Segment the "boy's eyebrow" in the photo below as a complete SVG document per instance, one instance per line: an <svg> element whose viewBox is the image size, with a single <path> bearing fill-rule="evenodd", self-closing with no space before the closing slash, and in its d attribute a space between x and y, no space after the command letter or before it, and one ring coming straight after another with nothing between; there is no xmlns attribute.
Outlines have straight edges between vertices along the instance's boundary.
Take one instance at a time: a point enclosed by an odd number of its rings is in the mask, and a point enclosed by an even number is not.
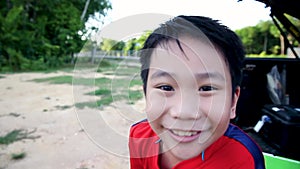
<svg viewBox="0 0 300 169"><path fill-rule="evenodd" d="M221 73L217 72L206 72L204 73L196 73L195 76L197 79L211 79L209 78L213 79L216 79L224 81L225 79L225 78Z"/></svg>
<svg viewBox="0 0 300 169"><path fill-rule="evenodd" d="M150 78L153 79L161 77L172 77L172 73L169 73L165 71L159 70L156 71L152 74Z"/></svg>
<svg viewBox="0 0 300 169"><path fill-rule="evenodd" d="M225 79L225 78L221 73L215 72L206 72L204 73L196 73L195 75L196 79L208 79L213 78L211 79L216 79L224 81ZM158 70L152 74L150 78L153 79L161 77L173 77L177 76L173 73L160 70Z"/></svg>

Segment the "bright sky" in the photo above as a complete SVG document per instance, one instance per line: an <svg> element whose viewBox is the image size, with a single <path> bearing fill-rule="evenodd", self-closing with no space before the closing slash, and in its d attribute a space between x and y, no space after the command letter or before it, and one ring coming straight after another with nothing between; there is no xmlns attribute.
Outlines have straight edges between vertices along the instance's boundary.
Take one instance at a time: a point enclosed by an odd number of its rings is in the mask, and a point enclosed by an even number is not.
<svg viewBox="0 0 300 169"><path fill-rule="evenodd" d="M255 0L243 0L239 2L236 0L110 0L112 4L112 9L105 18L105 22L104 27L114 22L117 22L127 17L148 13L163 14L167 15L174 16L182 14L187 15L201 15L210 17L216 19L233 30L239 29L248 26L253 26L259 23L259 21L264 21L272 19L269 17L270 9L266 8L264 4Z"/></svg>

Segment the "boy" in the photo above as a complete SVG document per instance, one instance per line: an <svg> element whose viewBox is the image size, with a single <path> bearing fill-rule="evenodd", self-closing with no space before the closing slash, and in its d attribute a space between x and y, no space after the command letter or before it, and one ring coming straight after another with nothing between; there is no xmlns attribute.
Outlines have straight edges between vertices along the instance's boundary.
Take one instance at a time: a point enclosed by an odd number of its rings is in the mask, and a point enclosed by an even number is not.
<svg viewBox="0 0 300 169"><path fill-rule="evenodd" d="M129 142L131 169L144 169L148 168L155 169L201 169L234 169L238 168L247 169L265 169L263 156L261 150L254 141L236 126L229 123L235 116L236 105L239 97L242 74L242 63L245 55L241 41L234 32L216 21L206 17L181 15L163 24L150 35L146 41L140 55L142 67L141 73L146 101L146 109L147 119L137 123L131 126Z"/></svg>

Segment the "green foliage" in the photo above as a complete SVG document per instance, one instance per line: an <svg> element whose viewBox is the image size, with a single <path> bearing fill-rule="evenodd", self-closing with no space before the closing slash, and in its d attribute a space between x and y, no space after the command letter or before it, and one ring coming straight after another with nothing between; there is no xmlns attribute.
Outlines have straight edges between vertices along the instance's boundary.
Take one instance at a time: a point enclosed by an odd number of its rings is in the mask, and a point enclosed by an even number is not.
<svg viewBox="0 0 300 169"><path fill-rule="evenodd" d="M278 39L273 36L274 35L269 34L268 28L264 27L254 26L249 26L251 27L246 27L242 29L236 31L237 35L238 34L242 41L244 45L247 54L248 53L258 54L264 51L269 53L271 51L269 51L273 44L270 43L271 40ZM278 41L277 44L279 44Z"/></svg>
<svg viewBox="0 0 300 169"><path fill-rule="evenodd" d="M138 51L143 47L144 43L149 35L153 32L151 31L145 31L141 36L137 38L133 38L126 41L127 42L121 41L117 41L112 39L104 38L102 40L100 44L100 50L107 52L109 55L109 52L114 51L123 51L125 56L129 53L129 54L133 54L128 52ZM91 49L91 43L93 42L88 42L83 51L86 51L87 49Z"/></svg>
<svg viewBox="0 0 300 169"><path fill-rule="evenodd" d="M66 63L72 62L74 53L76 53L80 51L85 41L81 40L81 36L78 32L87 32L84 24L88 19L90 17L95 17L97 12L99 17L106 15L107 10L111 8L111 3L107 0L96 0L90 1L86 14L81 21L81 17L86 1L70 0L56 0L52 1L46 0L41 0L37 1L33 0L6 0L0 2L0 71L7 70L17 71L31 69L42 69L50 67L56 67ZM97 18L100 20L104 18Z"/></svg>
<svg viewBox="0 0 300 169"><path fill-rule="evenodd" d="M110 52L108 51L121 50L124 48L125 44L123 41L117 41L112 39L104 38L103 38L100 44L100 49L103 51Z"/></svg>
<svg viewBox="0 0 300 169"><path fill-rule="evenodd" d="M282 42L283 37L282 39L280 32L273 22L270 20L266 21L262 21L255 26L251 26L240 29L235 31L241 39L245 47L246 53L249 54L259 54L263 53L267 55L271 54L275 55L282 54L285 54L281 51L285 51L287 46L283 44L287 42ZM300 44L284 29L283 29L288 36L289 41L295 46L297 46ZM300 29L300 21L294 18L290 17L287 18Z"/></svg>
<svg viewBox="0 0 300 169"><path fill-rule="evenodd" d="M153 31L145 31L137 40L136 38L135 50L138 50L142 48L146 40L152 32Z"/></svg>
<svg viewBox="0 0 300 169"><path fill-rule="evenodd" d="M125 45L124 50L125 52L132 51L136 49L136 47L135 47L137 43L136 44L137 39L135 38L128 40Z"/></svg>

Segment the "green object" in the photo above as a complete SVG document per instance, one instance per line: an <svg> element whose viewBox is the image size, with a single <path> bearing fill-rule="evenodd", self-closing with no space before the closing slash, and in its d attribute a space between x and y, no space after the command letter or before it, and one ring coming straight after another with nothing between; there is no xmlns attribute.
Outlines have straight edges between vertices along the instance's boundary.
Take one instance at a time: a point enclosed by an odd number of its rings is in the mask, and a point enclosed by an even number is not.
<svg viewBox="0 0 300 169"><path fill-rule="evenodd" d="M264 154L265 161L266 167L266 169L300 169L300 161L293 160L291 159L278 156L275 156L271 154L265 153Z"/></svg>

